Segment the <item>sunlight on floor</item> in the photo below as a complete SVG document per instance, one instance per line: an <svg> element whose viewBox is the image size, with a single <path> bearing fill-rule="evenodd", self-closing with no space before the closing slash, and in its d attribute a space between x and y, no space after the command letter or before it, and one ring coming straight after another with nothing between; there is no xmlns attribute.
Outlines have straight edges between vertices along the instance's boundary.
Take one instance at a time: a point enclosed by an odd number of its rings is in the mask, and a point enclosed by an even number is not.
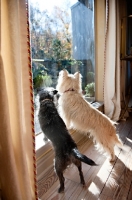
<svg viewBox="0 0 132 200"><path fill-rule="evenodd" d="M89 191L93 194L95 195L93 196L99 195L100 191L98 187L96 186L94 182L93 181L88 189L88 191Z"/></svg>
<svg viewBox="0 0 132 200"><path fill-rule="evenodd" d="M132 139L131 141L129 138L126 138L128 141L132 143Z"/></svg>
<svg viewBox="0 0 132 200"><path fill-rule="evenodd" d="M44 138L44 137L43 133L40 134L35 137L36 150L37 150L46 144L46 143L43 138Z"/></svg>

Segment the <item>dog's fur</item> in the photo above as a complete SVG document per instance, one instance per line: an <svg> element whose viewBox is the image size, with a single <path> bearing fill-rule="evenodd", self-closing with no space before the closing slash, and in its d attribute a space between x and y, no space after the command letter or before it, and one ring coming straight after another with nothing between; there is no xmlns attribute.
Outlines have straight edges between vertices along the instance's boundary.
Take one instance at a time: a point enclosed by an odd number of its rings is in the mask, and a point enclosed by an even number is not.
<svg viewBox="0 0 132 200"><path fill-rule="evenodd" d="M54 103L54 95L58 92L55 90L50 91L45 89L46 90L41 91L40 96L40 102L39 119L40 125L42 130L47 137L52 143L54 148L55 154L55 159L54 166L60 182L60 187L57 192L63 192L64 190L64 181L63 172L67 167L69 164L74 163L77 167L78 168L81 182L82 185L85 185L81 164L81 161L89 165L96 165L95 162L90 159L84 155L80 153L75 142L74 141L68 131L65 124L62 119L59 115Z"/></svg>
<svg viewBox="0 0 132 200"><path fill-rule="evenodd" d="M71 128L79 130L79 131L85 133L87 136L88 132L89 132L92 137L93 135L93 139L96 143L99 150L105 150L110 156L110 160L113 161L115 160L114 146L117 145L120 147L122 146L122 143L116 134L116 128L114 122L111 120L105 115L95 108L89 103L85 100L82 94L81 85L81 75L78 71L73 75L74 74L69 74L66 70L62 70L59 74L58 83L56 88L61 95L60 94L59 103L59 109L60 115L64 121L67 127L67 128Z"/></svg>
<svg viewBox="0 0 132 200"><path fill-rule="evenodd" d="M54 95L54 103L57 109L58 106L58 102L59 96L60 96L58 92L56 93L58 94ZM50 91L54 91L56 89L52 87L46 87L46 90L50 92ZM44 88L39 88L38 90L37 88L37 93L40 94L42 90L43 93ZM48 139L44 133L44 138L43 139L45 143L46 141L47 143Z"/></svg>

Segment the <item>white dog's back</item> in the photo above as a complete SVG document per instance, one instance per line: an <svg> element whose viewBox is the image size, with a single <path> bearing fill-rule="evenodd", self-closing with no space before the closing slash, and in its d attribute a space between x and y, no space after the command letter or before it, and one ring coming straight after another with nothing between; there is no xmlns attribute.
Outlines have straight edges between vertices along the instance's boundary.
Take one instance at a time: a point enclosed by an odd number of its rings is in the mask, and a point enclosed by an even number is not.
<svg viewBox="0 0 132 200"><path fill-rule="evenodd" d="M92 134L94 138L94 134L96 134L96 140L102 140L102 136L104 136L104 134L107 138L110 137L115 136L116 131L114 123L107 117L95 108L83 98L83 96L75 92L70 91L64 94L63 94L59 100L59 111L61 116L63 116L64 120L67 125L68 128L71 128L79 130L81 132L88 133L88 132L92 133ZM116 144L117 142L114 138L113 142ZM105 141L105 137L104 138Z"/></svg>

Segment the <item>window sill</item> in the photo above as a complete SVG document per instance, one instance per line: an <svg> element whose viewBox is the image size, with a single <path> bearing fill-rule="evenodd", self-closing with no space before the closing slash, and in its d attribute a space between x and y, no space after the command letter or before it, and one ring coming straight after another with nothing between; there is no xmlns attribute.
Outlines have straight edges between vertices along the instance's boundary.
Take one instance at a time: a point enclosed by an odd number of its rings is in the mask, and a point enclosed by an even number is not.
<svg viewBox="0 0 132 200"><path fill-rule="evenodd" d="M100 111L104 113L104 103L101 101L97 101L99 102L93 102L92 105L93 106Z"/></svg>

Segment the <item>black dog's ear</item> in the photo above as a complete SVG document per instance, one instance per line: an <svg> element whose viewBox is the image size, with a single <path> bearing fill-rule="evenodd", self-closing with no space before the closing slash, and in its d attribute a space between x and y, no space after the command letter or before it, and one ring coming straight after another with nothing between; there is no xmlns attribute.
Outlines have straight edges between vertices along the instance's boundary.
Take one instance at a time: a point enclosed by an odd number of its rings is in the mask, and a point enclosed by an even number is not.
<svg viewBox="0 0 132 200"><path fill-rule="evenodd" d="M54 95L58 93L57 89L56 91L55 89L53 92Z"/></svg>

